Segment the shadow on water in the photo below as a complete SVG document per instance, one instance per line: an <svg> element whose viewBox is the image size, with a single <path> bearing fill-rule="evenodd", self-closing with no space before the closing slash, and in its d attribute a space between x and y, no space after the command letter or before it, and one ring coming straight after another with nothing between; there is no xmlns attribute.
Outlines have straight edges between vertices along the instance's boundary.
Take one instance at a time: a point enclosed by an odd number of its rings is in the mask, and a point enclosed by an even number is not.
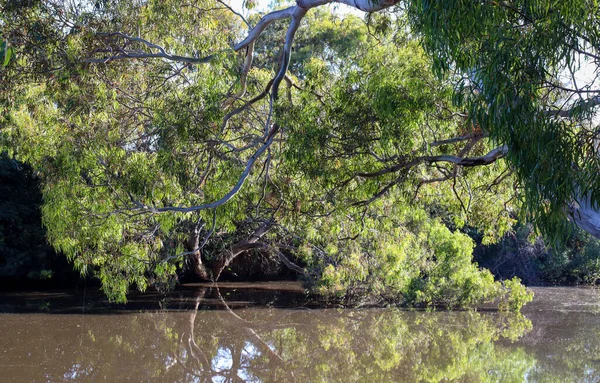
<svg viewBox="0 0 600 383"><path fill-rule="evenodd" d="M247 307L266 307L285 308L310 307L323 307L324 303L317 300L307 295L299 282L278 281L277 282L243 283L198 283L181 285L177 290L167 293L163 293L151 290L141 293L133 291L129 294L127 304L118 304L110 303L101 291L95 288L65 291L59 290L54 291L0 292L0 313L32 313L43 312L55 314L126 314L132 312L162 310L190 310L189 302L195 300L199 291L210 290L209 294L205 296L201 309L222 309L221 299L217 293L220 288L230 307L238 308Z"/></svg>
<svg viewBox="0 0 600 383"><path fill-rule="evenodd" d="M5 313L12 304L12 313L0 314L0 369L2 382L84 382L88 381L185 382L428 382L450 381L471 382L569 381L599 382L600 328L597 291L578 289L536 289L537 298L523 315L512 314L444 311L430 312L389 309L321 309L293 283L260 284L189 285L170 295L134 295L125 309L107 303L88 291L84 308L81 294L55 293L0 294L1 308ZM41 302L47 302L46 308L35 308ZM84 310L95 315L81 315Z"/></svg>

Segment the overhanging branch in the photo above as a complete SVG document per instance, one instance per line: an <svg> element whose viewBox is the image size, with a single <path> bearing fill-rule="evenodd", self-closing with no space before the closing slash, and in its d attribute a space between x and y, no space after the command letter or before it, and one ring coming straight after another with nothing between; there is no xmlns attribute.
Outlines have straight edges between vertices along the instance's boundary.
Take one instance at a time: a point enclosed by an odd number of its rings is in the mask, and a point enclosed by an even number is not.
<svg viewBox="0 0 600 383"><path fill-rule="evenodd" d="M279 129L278 124L273 124L273 127L266 141L249 159L246 163L245 169L234 187L224 196L219 200L209 203L195 206L183 207L170 206L158 208L142 204L142 203L132 198L131 199L135 205L136 209L153 213L170 212L180 212L185 213L204 210L213 209L226 203L238 193L244 184L250 173L257 159L271 146L274 137Z"/></svg>
<svg viewBox="0 0 600 383"><path fill-rule="evenodd" d="M271 118L273 102L277 99L279 86L285 77L289 65L294 37L304 16L309 9L334 2L345 4L367 12L375 12L394 5L400 0L297 0L297 5L268 13L251 29L243 40L231 48L236 52L247 47L246 61L242 70L241 89L233 98L224 102L224 106L229 106L246 91L246 77L252 64L253 48L254 43L271 23L277 20L292 18L287 31L277 73L270 83L271 94L270 103L270 109L265 127L264 137L265 141L248 160L244 170L235 186L224 196L220 199L211 203L188 207L167 206L158 208L146 205L129 196L135 206L134 210L138 210L142 213L146 211L151 213L172 212L181 212L185 213L216 208L226 203L238 193L248 177L256 161L271 145L275 134L280 127L276 124L271 124ZM116 53L109 57L100 59L93 58L84 60L89 63L106 63L113 60L144 58L160 58L188 64L198 64L210 62L217 54L213 54L202 58L189 57L170 54L162 47L139 37L130 36L120 32L110 32L97 34L104 37L118 37L130 42L140 43L146 46L151 52L129 49L122 47L112 47L96 52ZM229 113L222 124L222 130L226 127L228 119L245 109L266 95L269 90L268 85L265 92L239 108Z"/></svg>
<svg viewBox="0 0 600 383"><path fill-rule="evenodd" d="M91 63L107 63L114 60L131 59L156 58L161 58L176 62L180 62L190 64L200 64L207 63L213 59L217 54L212 54L202 58L198 58L186 56L173 55L166 52L164 48L156 44L154 44L142 38L130 36L120 32L112 32L110 33L98 33L98 36L103 37L120 37L128 41L137 42L141 43L152 49L157 50L157 52L146 52L135 50L130 50L120 47L112 47L108 49L99 51L97 52L110 53L117 53L113 55L105 58L91 59L85 59L84 62Z"/></svg>
<svg viewBox="0 0 600 383"><path fill-rule="evenodd" d="M442 162L451 163L459 166L468 167L489 165L501 158L505 157L508 152L508 147L505 144L492 150L483 156L475 157L464 157L448 155L426 156L417 157L409 161L400 163L390 167L379 170L379 171L367 173L357 173L356 176L367 178L373 178L387 174L392 173L426 163L435 163Z"/></svg>

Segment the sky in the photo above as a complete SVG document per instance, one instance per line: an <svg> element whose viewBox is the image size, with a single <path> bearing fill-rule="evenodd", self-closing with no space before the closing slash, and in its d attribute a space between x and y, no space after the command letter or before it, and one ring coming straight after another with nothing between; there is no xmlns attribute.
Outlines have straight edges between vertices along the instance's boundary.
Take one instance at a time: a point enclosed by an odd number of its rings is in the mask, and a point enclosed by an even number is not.
<svg viewBox="0 0 600 383"><path fill-rule="evenodd" d="M238 12L244 14L244 16L248 15L248 11L242 7L245 0L229 0L229 3L232 8ZM253 12L265 12L271 8L270 6L271 0L256 0L256 6Z"/></svg>
<svg viewBox="0 0 600 383"><path fill-rule="evenodd" d="M273 8L273 0L254 0L257 6L251 11L254 13L262 13L267 11ZM335 4L335 12L342 14L354 14L362 17L365 13L352 7L342 4ZM243 4L245 0L229 0L229 3L232 8L247 17L249 11L243 8Z"/></svg>

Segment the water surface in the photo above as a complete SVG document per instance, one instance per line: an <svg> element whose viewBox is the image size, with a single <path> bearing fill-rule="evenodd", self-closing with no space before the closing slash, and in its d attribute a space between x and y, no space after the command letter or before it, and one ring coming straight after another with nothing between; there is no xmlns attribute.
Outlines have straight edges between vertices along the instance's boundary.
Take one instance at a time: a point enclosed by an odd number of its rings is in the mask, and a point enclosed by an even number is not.
<svg viewBox="0 0 600 383"><path fill-rule="evenodd" d="M166 297L156 294L134 295L127 306L108 305L97 292L0 293L0 372L0 382L355 382L432 382L447 381L470 382L600 382L600 291L592 289L568 288L534 288L537 297L519 316L492 312L430 312L390 309L320 309L293 283L262 284L221 284L218 289L205 285L187 286Z"/></svg>

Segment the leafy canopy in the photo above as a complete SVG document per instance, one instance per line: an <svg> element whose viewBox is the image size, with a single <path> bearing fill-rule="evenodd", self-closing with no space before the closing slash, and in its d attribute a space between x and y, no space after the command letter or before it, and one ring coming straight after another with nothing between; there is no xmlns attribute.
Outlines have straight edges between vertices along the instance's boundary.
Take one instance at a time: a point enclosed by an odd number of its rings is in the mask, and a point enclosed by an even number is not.
<svg viewBox="0 0 600 383"><path fill-rule="evenodd" d="M123 302L131 285L143 290L150 284L171 287L181 270L200 270L203 276L216 279L238 255L273 258L296 265L310 289L355 301L464 306L505 296L505 306L514 310L531 299L518 282L496 283L489 272L472 263L473 241L457 230L467 224L483 231L486 243L498 240L511 226L522 201L515 199L514 173L523 180L513 145L508 152L512 167L496 145L507 141L498 127L496 132L482 117L484 92L459 92L465 103L456 105L456 76L443 74L444 57L430 58L420 45L434 52L434 28L416 16L419 3L411 3L405 13L424 37L417 39L402 25L377 28L353 16L342 18L317 8L307 15L295 37L296 48L277 98L268 96L280 67L276 65L283 21L275 21L247 51L246 58L227 49L243 37L244 22L219 2L204 0L185 4L167 1L97 3L87 9L70 9L68 3L9 3L3 10L0 31L15 49L3 71L1 106L3 112L0 145L13 156L30 163L42 178L44 223L51 243L68 257L79 270L96 274L109 298ZM457 42L447 48L448 55L461 49ZM475 108L468 118L463 105ZM229 196L226 203L206 206ZM518 105L519 114L532 110ZM256 15L248 23L261 24ZM374 16L379 26L388 24ZM478 67L455 62L458 67Z"/></svg>

